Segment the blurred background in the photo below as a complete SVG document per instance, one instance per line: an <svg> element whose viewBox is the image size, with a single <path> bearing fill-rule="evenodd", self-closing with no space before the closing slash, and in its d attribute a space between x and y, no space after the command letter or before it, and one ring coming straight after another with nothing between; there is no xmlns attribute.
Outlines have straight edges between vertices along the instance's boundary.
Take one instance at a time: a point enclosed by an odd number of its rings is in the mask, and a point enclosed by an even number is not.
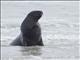
<svg viewBox="0 0 80 60"><path fill-rule="evenodd" d="M70 59L77 60L79 57L79 32L80 34L79 29L79 2L77 1L50 1L52 2L48 1L49 2L45 1L42 2L34 1L35 2L31 1L5 1L1 2L1 52L2 52L1 54L2 60L14 59L12 60L22 59L20 60L26 59L31 60L29 59L38 60L43 60L58 59L65 58L62 60L66 59ZM30 47L10 46L9 45L20 33L20 26L22 22L29 12L33 11L34 10L41 10L43 11L43 15L41 19L40 18L39 22L41 26L42 34L44 45L43 47L37 46Z"/></svg>

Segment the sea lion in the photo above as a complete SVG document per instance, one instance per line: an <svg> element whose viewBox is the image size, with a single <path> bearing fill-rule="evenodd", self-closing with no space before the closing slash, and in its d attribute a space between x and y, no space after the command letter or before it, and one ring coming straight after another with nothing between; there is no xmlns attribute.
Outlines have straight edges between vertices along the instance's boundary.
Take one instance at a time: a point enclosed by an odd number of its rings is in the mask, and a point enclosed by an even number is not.
<svg viewBox="0 0 80 60"><path fill-rule="evenodd" d="M21 25L21 29L20 27L21 31L20 35L11 43L11 45L18 46L34 46L38 45L39 46L43 46L43 43L41 33L41 29L39 24L38 21L41 17L43 14L43 12L41 11L33 11L31 12L30 12L24 20Z"/></svg>

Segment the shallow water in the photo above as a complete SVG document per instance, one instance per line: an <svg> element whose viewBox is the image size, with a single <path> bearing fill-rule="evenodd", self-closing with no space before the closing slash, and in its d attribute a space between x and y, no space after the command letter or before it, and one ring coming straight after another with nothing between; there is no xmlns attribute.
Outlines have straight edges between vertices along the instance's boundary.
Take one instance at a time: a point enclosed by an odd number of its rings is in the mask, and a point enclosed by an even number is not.
<svg viewBox="0 0 80 60"><path fill-rule="evenodd" d="M1 13L2 11L1 16L1 59L4 60L27 60L25 59L30 60L56 60L54 59L59 60L78 60L79 58L79 32L80 34L79 29L79 3L77 2L2 2L1 9ZM40 25L41 25L43 41L44 42L44 46L35 46L29 47L13 46L9 46L9 45L20 33L20 25L24 19L27 14L31 11L33 10L42 10L44 14L43 16L39 21Z"/></svg>

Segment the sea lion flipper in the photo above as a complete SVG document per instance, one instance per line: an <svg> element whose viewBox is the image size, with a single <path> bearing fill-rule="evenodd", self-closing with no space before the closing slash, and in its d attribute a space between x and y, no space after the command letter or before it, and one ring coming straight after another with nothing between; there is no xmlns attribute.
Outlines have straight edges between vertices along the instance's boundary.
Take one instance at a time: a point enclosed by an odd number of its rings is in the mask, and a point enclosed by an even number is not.
<svg viewBox="0 0 80 60"><path fill-rule="evenodd" d="M21 35L20 35L9 45L15 45L19 46L23 44L21 42L22 38Z"/></svg>
<svg viewBox="0 0 80 60"><path fill-rule="evenodd" d="M44 45L41 37L40 40L37 44L37 45L42 46Z"/></svg>
<svg viewBox="0 0 80 60"><path fill-rule="evenodd" d="M21 46L22 45L20 41L19 40L15 40L9 45Z"/></svg>

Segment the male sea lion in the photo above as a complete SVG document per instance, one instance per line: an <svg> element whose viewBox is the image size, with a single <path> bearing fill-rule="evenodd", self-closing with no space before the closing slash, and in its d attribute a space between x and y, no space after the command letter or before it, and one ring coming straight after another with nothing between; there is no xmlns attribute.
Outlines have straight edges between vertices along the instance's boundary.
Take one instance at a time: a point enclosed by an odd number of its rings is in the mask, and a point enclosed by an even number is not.
<svg viewBox="0 0 80 60"><path fill-rule="evenodd" d="M43 43L41 35L41 29L39 24L38 21L41 17L43 13L42 11L34 11L30 12L24 20L21 25L21 32L19 36L11 43L11 45L20 46L37 46L35 45L43 46Z"/></svg>

